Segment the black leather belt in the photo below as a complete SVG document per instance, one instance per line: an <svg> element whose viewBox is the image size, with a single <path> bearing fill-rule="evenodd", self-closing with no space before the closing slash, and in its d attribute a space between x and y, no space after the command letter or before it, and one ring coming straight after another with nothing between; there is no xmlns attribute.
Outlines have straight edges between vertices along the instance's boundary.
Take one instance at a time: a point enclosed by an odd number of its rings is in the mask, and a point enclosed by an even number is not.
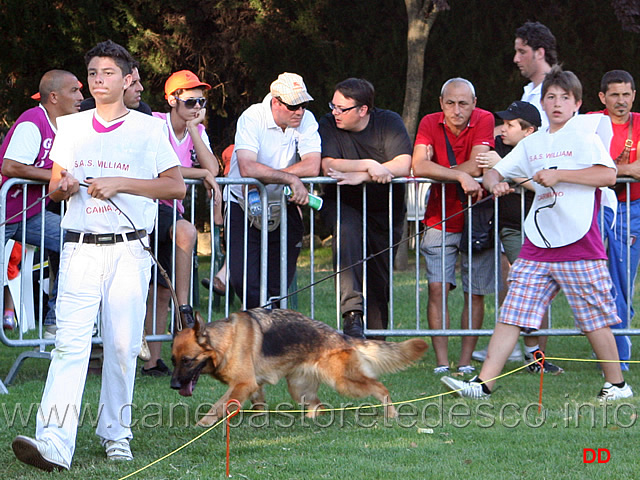
<svg viewBox="0 0 640 480"><path fill-rule="evenodd" d="M85 234L82 238L82 243L101 245L105 245L119 243L124 241L124 236L131 241L148 236L146 230L137 230L139 231L129 232L125 234L108 233L100 234ZM69 231L65 235L65 242L69 242L76 243L80 241L81 233L77 232Z"/></svg>

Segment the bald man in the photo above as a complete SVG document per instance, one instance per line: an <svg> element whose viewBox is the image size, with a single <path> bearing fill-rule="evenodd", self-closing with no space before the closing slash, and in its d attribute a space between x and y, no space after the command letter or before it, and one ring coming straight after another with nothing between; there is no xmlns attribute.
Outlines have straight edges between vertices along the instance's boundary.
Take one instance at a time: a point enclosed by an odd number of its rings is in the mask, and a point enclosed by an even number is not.
<svg viewBox="0 0 640 480"><path fill-rule="evenodd" d="M4 180L13 177L49 182L51 175L52 162L48 157L57 129L56 121L58 117L78 112L83 98L76 76L65 70L50 70L44 74L40 82L39 89L41 104L24 112L8 132L0 149L1 170ZM42 214L45 218L44 231L44 247L50 251L58 252L60 244L60 216L48 210L43 210L39 203L26 211L26 243L40 247L42 227ZM21 184L11 188L7 194L5 206L7 219L14 215L18 215L7 223L5 231L5 242L11 238L21 242L23 226L23 215L18 213L23 209L23 188ZM42 194L42 187L32 186L27 189L27 205L33 204ZM52 326L55 322L55 286L49 304L50 309L44 324Z"/></svg>

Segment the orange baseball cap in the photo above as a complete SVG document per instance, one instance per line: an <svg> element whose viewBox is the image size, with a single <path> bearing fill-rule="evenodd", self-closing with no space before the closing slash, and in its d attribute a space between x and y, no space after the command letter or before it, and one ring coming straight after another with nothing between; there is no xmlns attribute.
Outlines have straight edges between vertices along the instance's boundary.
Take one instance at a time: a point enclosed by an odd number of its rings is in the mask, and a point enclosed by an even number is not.
<svg viewBox="0 0 640 480"><path fill-rule="evenodd" d="M188 70L182 70L172 74L165 83L165 98L167 98L179 89L190 89L199 87L203 87L207 90L212 88L209 84L200 81L197 75Z"/></svg>
<svg viewBox="0 0 640 480"><path fill-rule="evenodd" d="M30 97L30 98L34 99L32 100L40 101L41 99L40 93L38 92L37 92ZM83 88L83 84L79 81L78 82L78 86L81 90Z"/></svg>

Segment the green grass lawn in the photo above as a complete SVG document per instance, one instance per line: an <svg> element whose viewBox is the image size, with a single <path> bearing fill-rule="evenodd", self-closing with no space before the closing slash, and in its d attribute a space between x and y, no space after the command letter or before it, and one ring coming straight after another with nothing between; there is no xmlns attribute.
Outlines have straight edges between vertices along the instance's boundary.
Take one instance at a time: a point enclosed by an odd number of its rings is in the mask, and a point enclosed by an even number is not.
<svg viewBox="0 0 640 480"><path fill-rule="evenodd" d="M444 394L438 377L432 374L434 358L431 348L422 360L405 371L382 377L395 402L406 402L399 406L399 419L385 419L381 408L369 408L375 399L354 400L343 397L323 386L319 395L326 405L337 409L310 420L297 413L260 415L245 412L231 421L231 474L233 478L259 479L502 479L634 479L640 476L638 411L640 399L602 407L593 400L604 382L595 363L555 361L567 370L562 376L544 376L542 414L537 413L541 377L519 371L500 380L490 401L466 401ZM180 447L205 431L192 425L225 390L225 386L211 378L201 378L192 397L181 397L169 387L169 378L138 377L134 402L134 462L118 463L107 462L88 415L79 430L72 471L60 474L69 479L120 479ZM40 402L48 361L28 359L6 395L0 396L0 478L27 480L52 476L17 462L9 445L16 434L34 435L35 414L28 411ZM130 478L143 479L225 479L225 433L221 424L182 450ZM396 272L395 326L411 329L415 315L414 272ZM549 340L548 353L555 357L590 359L591 350L585 337L556 337ZM336 326L334 283L330 280L315 288L315 317ZM283 382L265 389L271 410L295 409ZM83 404L96 416L101 376L89 375ZM554 304L553 319L556 327L570 327L573 321L562 296ZM611 458L607 464L583 464L584 449L608 448ZM21 349L0 346L0 375L3 379ZM320 250L317 256L316 279L332 272L328 250ZM625 379L640 392L640 367L633 364ZM309 281L308 261L301 260L297 282L300 287ZM459 318L461 292L452 293L452 325ZM309 314L309 291L297 294L298 310ZM426 282L420 281L422 322L425 326ZM458 337L450 339L450 359L455 361L460 345ZM170 359L170 345L164 344L163 357ZM201 259L200 272L208 271L207 259ZM487 321L492 321L492 308L488 300ZM506 372L521 366L509 362ZM200 309L207 308L204 295ZM338 410L361 405L359 409Z"/></svg>

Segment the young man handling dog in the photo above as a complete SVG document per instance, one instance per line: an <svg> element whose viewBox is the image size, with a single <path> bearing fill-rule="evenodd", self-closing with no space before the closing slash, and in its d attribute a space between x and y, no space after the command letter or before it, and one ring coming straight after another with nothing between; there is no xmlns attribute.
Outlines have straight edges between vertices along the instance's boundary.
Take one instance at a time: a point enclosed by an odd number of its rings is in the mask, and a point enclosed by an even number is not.
<svg viewBox="0 0 640 480"><path fill-rule="evenodd" d="M49 187L54 201L68 200L68 209L61 226L67 231L61 258L59 288L56 310L58 326L56 341L41 405L43 415L38 415L35 439L18 435L11 446L19 460L46 471L70 469L75 448L78 420L89 358L94 318L101 313L104 360L97 432L110 460L131 460L131 412L137 355L140 350L146 298L150 277L151 257L144 249L148 244L147 234L152 230L156 212L155 198L184 198L185 187L177 158L167 139L165 127L159 120L126 108L123 101L124 90L131 84L131 57L122 46L106 40L86 53L89 89L96 100L96 109L61 118L58 133L51 152L54 163Z"/></svg>
<svg viewBox="0 0 640 480"><path fill-rule="evenodd" d="M570 121L581 105L582 87L574 73L555 67L545 77L542 89L542 104L550 123L548 133L541 132L523 139L516 148L484 176L484 186L498 197L514 191L503 178L533 178L536 197L525 222L526 239L519 256L511 269L509 290L489 345L487 358L480 373L468 382L444 376L442 382L459 396L478 399L488 397L522 330L531 331L538 329L544 314L553 297L562 289L573 311L576 324L587 337L600 363L606 381L596 398L602 401L633 397L632 389L625 383L618 360L616 344L610 326L620 322L610 290L611 282L606 263L607 256L601 238L597 220L602 193L598 187L614 185L616 177L616 168L600 139L593 133L586 133Z"/></svg>

